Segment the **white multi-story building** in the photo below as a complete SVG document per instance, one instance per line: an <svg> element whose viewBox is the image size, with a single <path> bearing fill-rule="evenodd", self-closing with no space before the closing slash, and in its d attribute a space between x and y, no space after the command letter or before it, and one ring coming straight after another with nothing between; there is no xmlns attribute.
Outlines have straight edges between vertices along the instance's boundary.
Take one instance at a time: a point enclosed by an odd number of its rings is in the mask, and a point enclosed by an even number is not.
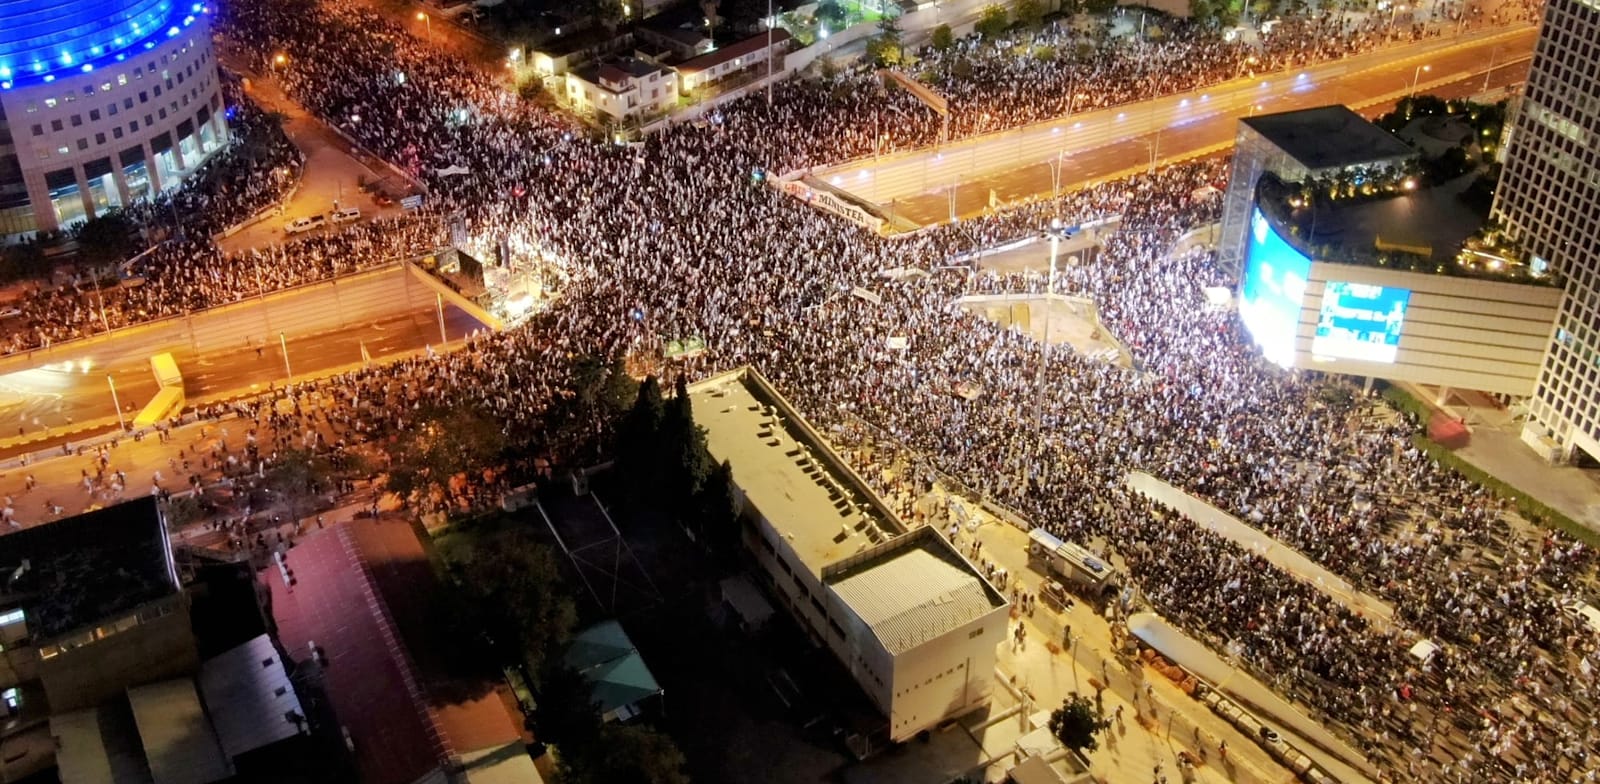
<svg viewBox="0 0 1600 784"><path fill-rule="evenodd" d="M608 118L613 121L639 120L665 114L675 107L678 99L677 76L672 69L635 57L620 57L570 71L565 74L567 97L573 108L582 113L591 113L598 119Z"/></svg>
<svg viewBox="0 0 1600 784"><path fill-rule="evenodd" d="M174 185L212 153L225 145L227 134L218 72L210 41L209 7L172 0L87 0L62 4L46 0L7 0L0 3L0 236L65 227Z"/></svg>
<svg viewBox="0 0 1600 784"><path fill-rule="evenodd" d="M1564 281L1564 290L1530 407L1531 417L1522 438L1545 454L1572 459L1577 449L1600 461L1600 231L1600 100L1600 4L1592 0L1548 0L1520 111L1513 126L1493 212L1538 268L1547 265Z"/></svg>
<svg viewBox="0 0 1600 784"><path fill-rule="evenodd" d="M745 524L744 537L772 592L816 642L832 651L887 719L883 734L889 741L902 742L948 719L985 706L991 694L998 645L1006 639L1009 603L962 554L930 527L908 529L794 409L759 375L749 368L713 378L691 388L697 422L705 427L712 456L730 462Z"/></svg>

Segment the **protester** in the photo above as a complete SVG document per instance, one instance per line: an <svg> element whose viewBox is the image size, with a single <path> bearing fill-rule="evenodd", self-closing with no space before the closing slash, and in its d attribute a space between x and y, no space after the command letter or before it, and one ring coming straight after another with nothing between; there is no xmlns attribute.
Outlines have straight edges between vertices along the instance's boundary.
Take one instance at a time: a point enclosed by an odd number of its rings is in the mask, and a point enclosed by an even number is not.
<svg viewBox="0 0 1600 784"><path fill-rule="evenodd" d="M226 6L222 29L259 61L286 50L289 94L425 182L439 214L456 216L476 247L505 244L559 266L561 297L521 327L473 338L464 348L296 385L199 413L236 415L171 467L174 474L220 469L247 490L290 447L334 455L370 453L381 473L384 448L439 408L474 413L493 423L528 461L453 480L442 495L409 499L419 511L484 506L537 471L536 459L570 467L589 457L582 444L608 435L558 433L553 415L571 403L580 360L658 359L662 338L703 337L708 351L666 369L695 377L747 364L767 375L907 514L945 529L950 521L916 507L933 485L990 501L1123 564L1148 603L1178 626L1233 658L1363 750L1377 767L1403 780L1560 782L1593 775L1595 637L1558 610L1565 592L1594 578L1594 553L1560 534L1532 533L1479 487L1442 469L1409 442L1413 427L1339 382L1264 364L1232 313L1208 307L1203 287L1229 284L1205 251L1172 251L1183 231L1217 219L1218 202L1202 194L1225 177L1226 161L1206 159L896 239L882 239L777 192L759 175L926 140L936 127L901 95L796 82L733 104L632 147L589 142L569 121L522 101L359 5L290 0ZM230 259L180 241L149 263L144 284L113 296L116 321L87 306L82 293L47 305L41 337L92 333L96 322L128 323L358 269L444 241L441 219L342 233ZM1129 350L1131 364L1105 362L992 323L955 303L965 293L1042 291L1042 278L958 269L957 257L976 248L1034 235L1054 217L1069 223L1120 216L1104 246L1061 271L1055 291L1094 300L1104 326ZM1396 606L1395 627L1378 626L1310 584L1124 488L1125 477L1145 470L1237 516ZM1194 85L1238 65L1237 54L1194 33L1157 52L1179 81L1113 87L1131 79L1123 54L1078 69L1097 106ZM125 491L122 476L84 473L89 494ZM1406 652L1419 635L1445 645L1426 665ZM1026 121L1028 109L973 122L962 133ZM242 526L235 546L263 546ZM1358 37L1329 53L1372 45ZM908 466L886 481L882 466Z"/></svg>

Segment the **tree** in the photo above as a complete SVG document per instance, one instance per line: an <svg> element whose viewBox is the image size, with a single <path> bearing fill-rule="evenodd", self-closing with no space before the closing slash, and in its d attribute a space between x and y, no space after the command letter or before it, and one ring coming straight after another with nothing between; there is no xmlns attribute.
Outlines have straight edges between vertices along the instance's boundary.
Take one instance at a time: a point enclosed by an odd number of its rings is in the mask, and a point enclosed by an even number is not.
<svg viewBox="0 0 1600 784"><path fill-rule="evenodd" d="M1030 29L1041 27L1045 12L1042 0L1018 0L1015 7L1017 21Z"/></svg>
<svg viewBox="0 0 1600 784"><path fill-rule="evenodd" d="M592 746L598 739L602 726L597 703L593 696L593 684L581 674L552 656L546 662L543 673L539 676L535 710L531 718L533 731L540 742L555 745L563 751L577 753Z"/></svg>
<svg viewBox="0 0 1600 784"><path fill-rule="evenodd" d="M551 549L520 528L509 528L489 534L465 552L456 553L446 561L446 570L468 604L480 608L482 624L503 662L521 661L533 673L545 672L545 665L567 640L576 621L576 608L561 581L558 563Z"/></svg>
<svg viewBox="0 0 1600 784"><path fill-rule="evenodd" d="M714 556L721 560L727 561L737 554L740 543L740 535L731 465L728 461L724 461L713 469L695 499L692 520L700 527L699 539Z"/></svg>
<svg viewBox="0 0 1600 784"><path fill-rule="evenodd" d="M974 28L984 39L991 40L1004 34L1009 22L1005 8L997 5L991 5L984 8L979 19Z"/></svg>
<svg viewBox="0 0 1600 784"><path fill-rule="evenodd" d="M699 5L706 19L707 35L714 35L715 28L720 24L720 19L718 13L720 6L720 0L699 0Z"/></svg>
<svg viewBox="0 0 1600 784"><path fill-rule="evenodd" d="M392 454L388 483L390 490L403 497L415 492L426 492L436 487L447 491L451 477L475 469L493 466L498 462L506 446L505 435L493 421L475 410L462 407L434 407L417 412L414 426L402 435Z"/></svg>
<svg viewBox="0 0 1600 784"><path fill-rule="evenodd" d="M815 16L818 21L830 31L836 32L846 28L847 12L843 5L836 0L822 0L816 9Z"/></svg>
<svg viewBox="0 0 1600 784"><path fill-rule="evenodd" d="M587 0L583 5L588 15L608 30L614 30L625 16L623 9L624 5L620 0Z"/></svg>
<svg viewBox="0 0 1600 784"><path fill-rule="evenodd" d="M686 760L668 737L652 729L636 725L607 724L603 727L597 742L574 757L563 755L559 772L560 784L610 784L615 781L642 784L688 784L689 778L683 770Z"/></svg>
<svg viewBox="0 0 1600 784"><path fill-rule="evenodd" d="M941 24L932 30L930 41L932 47L937 51L944 52L950 50L954 45L954 36L952 31L948 24Z"/></svg>
<svg viewBox="0 0 1600 784"><path fill-rule="evenodd" d="M680 374L675 382L674 396L667 406L662 422L658 441L664 451L660 456L666 483L664 490L671 511L680 523L686 523L693 507L693 501L700 493L715 466L706 443L706 431L694 421L691 400L687 390L685 377Z"/></svg>
<svg viewBox="0 0 1600 784"><path fill-rule="evenodd" d="M901 45L897 38L891 38L885 35L879 35L869 39L866 44L866 53L875 65L879 67L891 67L901 64L903 54Z"/></svg>
<svg viewBox="0 0 1600 784"><path fill-rule="evenodd" d="M266 483L275 498L282 503L292 522L297 523L315 509L319 481L326 470L324 463L312 452L302 449L289 449L278 453L266 475Z"/></svg>
<svg viewBox="0 0 1600 784"><path fill-rule="evenodd" d="M620 424L615 442L616 467L619 475L634 491L623 495L624 502L645 509L658 502L666 481L660 458L662 448L660 438L665 412L665 404L656 377L650 376L638 384L634 403Z"/></svg>
<svg viewBox="0 0 1600 784"><path fill-rule="evenodd" d="M1111 723L1090 699L1078 694L1063 700L1063 705L1052 713L1048 725L1052 734L1068 748L1080 752L1094 751L1098 745L1095 736L1110 727Z"/></svg>
<svg viewBox="0 0 1600 784"><path fill-rule="evenodd" d="M0 285L27 278L44 278L50 276L52 267L38 242L25 241L17 244L6 246L0 256Z"/></svg>
<svg viewBox="0 0 1600 784"><path fill-rule="evenodd" d="M868 41L866 49L867 53L879 67L888 67L900 64L903 58L901 39L901 33L894 15L886 14L879 18L879 35Z"/></svg>
<svg viewBox="0 0 1600 784"><path fill-rule="evenodd" d="M201 520L205 515L205 510L198 497L194 494L172 496L166 500L166 519L168 527L174 531L180 530L192 523Z"/></svg>
<svg viewBox="0 0 1600 784"><path fill-rule="evenodd" d="M99 216L88 220L79 228L76 238L80 258L89 266L102 267L120 262L133 253L136 247L133 237L133 224L119 208L114 208Z"/></svg>

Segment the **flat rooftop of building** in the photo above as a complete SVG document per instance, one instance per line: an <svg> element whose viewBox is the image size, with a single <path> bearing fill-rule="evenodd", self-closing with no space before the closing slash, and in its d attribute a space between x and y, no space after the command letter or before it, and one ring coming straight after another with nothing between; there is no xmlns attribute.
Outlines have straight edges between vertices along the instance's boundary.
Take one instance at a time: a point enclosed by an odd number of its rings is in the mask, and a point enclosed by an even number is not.
<svg viewBox="0 0 1600 784"><path fill-rule="evenodd" d="M816 434L809 423L752 370L740 370L710 379L690 388L697 423L706 428L708 447L714 458L730 462L734 479L749 503L763 515L789 543L808 569L820 576L824 567L882 542L906 528Z"/></svg>
<svg viewBox="0 0 1600 784"><path fill-rule="evenodd" d="M1391 133L1375 125L1342 104L1251 117L1240 120L1308 169L1317 170L1357 165L1404 158L1414 154L1413 149Z"/></svg>
<svg viewBox="0 0 1600 784"><path fill-rule="evenodd" d="M873 632L891 654L899 654L956 629L1006 605L1005 601L952 547L930 528L923 528L830 570L825 579L832 589Z"/></svg>
<svg viewBox="0 0 1600 784"><path fill-rule="evenodd" d="M187 677L159 682L129 689L127 695L154 784L208 784L230 778L234 772L207 718L194 682Z"/></svg>
<svg viewBox="0 0 1600 784"><path fill-rule="evenodd" d="M1466 268L1455 260L1465 242L1481 228L1485 220L1460 198L1478 174L1472 171L1451 181L1391 197L1362 201L1318 202L1314 216L1307 207L1291 211L1281 191L1275 194L1266 176L1260 206L1290 245L1322 262L1355 266L1383 266L1398 270L1547 286L1557 284L1554 275L1533 276L1523 264L1509 264L1497 270L1484 267ZM1289 217L1296 221L1306 239L1282 228Z"/></svg>
<svg viewBox="0 0 1600 784"><path fill-rule="evenodd" d="M179 590L164 520L154 497L145 497L0 536L0 568L5 570L6 583L0 587L0 611L23 608L31 638L45 640L123 613Z"/></svg>

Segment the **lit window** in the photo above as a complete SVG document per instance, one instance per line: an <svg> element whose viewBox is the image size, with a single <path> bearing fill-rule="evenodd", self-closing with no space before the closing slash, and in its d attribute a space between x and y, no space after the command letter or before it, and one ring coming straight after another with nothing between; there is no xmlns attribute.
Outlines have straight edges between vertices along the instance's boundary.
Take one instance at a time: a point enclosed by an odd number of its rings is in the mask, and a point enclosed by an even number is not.
<svg viewBox="0 0 1600 784"><path fill-rule="evenodd" d="M57 101L54 97L45 99L44 103L47 108L53 108L57 105Z"/></svg>
<svg viewBox="0 0 1600 784"><path fill-rule="evenodd" d="M0 626L9 625L22 622L25 618L25 611L21 608L17 608L0 615Z"/></svg>

